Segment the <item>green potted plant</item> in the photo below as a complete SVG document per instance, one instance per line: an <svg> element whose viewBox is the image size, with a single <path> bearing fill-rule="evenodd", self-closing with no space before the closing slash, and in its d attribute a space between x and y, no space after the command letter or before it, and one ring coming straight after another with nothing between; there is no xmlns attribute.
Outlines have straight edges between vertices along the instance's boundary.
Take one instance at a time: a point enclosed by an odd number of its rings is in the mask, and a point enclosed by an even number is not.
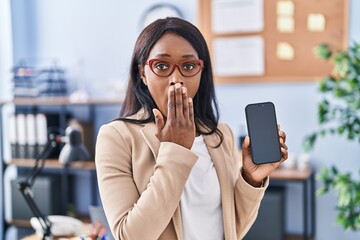
<svg viewBox="0 0 360 240"><path fill-rule="evenodd" d="M350 140L360 142L360 44L354 43L346 50L334 50L329 44L322 44L315 48L315 52L317 56L328 61L332 61L334 65L333 72L322 80L319 85L322 98L318 105L318 118L320 129L304 138L303 147L306 151L311 150L318 138L330 134L344 136ZM337 203L337 223L341 225L344 229L360 230L360 178L354 179L350 173L341 173L335 165L330 167L324 167L317 175L318 180L325 184L318 190L318 194L321 195L333 190L338 194Z"/></svg>

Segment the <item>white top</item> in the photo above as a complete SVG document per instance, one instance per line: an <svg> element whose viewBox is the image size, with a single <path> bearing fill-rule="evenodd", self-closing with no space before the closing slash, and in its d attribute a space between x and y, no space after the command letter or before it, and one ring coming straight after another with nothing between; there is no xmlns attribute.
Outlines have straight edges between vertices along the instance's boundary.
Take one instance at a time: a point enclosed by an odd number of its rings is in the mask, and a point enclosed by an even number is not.
<svg viewBox="0 0 360 240"><path fill-rule="evenodd" d="M180 204L181 208L182 220L184 235L184 240L219 240L224 239L223 219L222 214L221 198L219 182L214 164L210 156L202 136L200 136L195 138L191 151L198 155L199 157L193 168L187 181L182 195Z"/></svg>

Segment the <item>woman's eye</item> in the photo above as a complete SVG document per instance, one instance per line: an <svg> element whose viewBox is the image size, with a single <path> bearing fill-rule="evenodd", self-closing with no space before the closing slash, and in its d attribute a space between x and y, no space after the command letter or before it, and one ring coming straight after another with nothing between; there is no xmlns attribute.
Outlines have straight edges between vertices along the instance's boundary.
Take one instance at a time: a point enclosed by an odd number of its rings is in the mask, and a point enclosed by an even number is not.
<svg viewBox="0 0 360 240"><path fill-rule="evenodd" d="M156 63L155 66L156 69L161 70L167 70L169 68L168 64L164 63Z"/></svg>
<svg viewBox="0 0 360 240"><path fill-rule="evenodd" d="M187 71L190 71L194 69L195 68L195 64L193 63L186 63L183 65L183 69Z"/></svg>

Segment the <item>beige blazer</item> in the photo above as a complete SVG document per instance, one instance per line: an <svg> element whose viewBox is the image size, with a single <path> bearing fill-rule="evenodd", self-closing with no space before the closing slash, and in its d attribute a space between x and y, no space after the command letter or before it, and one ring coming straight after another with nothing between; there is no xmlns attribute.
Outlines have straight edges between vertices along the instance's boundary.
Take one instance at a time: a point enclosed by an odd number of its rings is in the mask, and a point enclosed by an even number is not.
<svg viewBox="0 0 360 240"><path fill-rule="evenodd" d="M155 135L156 127L154 123L142 124L136 124L119 121L114 121L101 127L97 138L96 151L96 167L100 194L103 206L112 232L116 239L145 240L153 240L157 239L168 240L183 240L181 213L179 203L185 184L192 168L198 158L193 152L179 145L169 142L160 143ZM241 160L230 128L223 124L219 124L219 128L224 135L224 140L220 147L213 148L218 142L218 138L215 134L203 137L216 169L220 185L222 203L224 230L224 239L229 240L242 239L250 228L256 218L261 201L268 183L268 179L262 188L255 188L246 183L241 176Z"/></svg>

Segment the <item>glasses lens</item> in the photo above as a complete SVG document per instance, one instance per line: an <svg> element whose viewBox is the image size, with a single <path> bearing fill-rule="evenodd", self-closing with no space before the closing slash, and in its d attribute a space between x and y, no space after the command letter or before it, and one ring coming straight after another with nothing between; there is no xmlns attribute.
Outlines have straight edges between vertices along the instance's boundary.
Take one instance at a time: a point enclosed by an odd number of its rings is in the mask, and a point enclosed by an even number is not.
<svg viewBox="0 0 360 240"><path fill-rule="evenodd" d="M190 61L185 61L180 64L179 65L180 70L184 77L185 76L190 77L196 75L201 69L201 65L200 61L196 60L188 60Z"/></svg>
<svg viewBox="0 0 360 240"><path fill-rule="evenodd" d="M156 75L161 76L167 76L171 74L173 70L174 66L174 64L170 62L162 60L155 60L151 62L151 66L150 66L152 70Z"/></svg>

